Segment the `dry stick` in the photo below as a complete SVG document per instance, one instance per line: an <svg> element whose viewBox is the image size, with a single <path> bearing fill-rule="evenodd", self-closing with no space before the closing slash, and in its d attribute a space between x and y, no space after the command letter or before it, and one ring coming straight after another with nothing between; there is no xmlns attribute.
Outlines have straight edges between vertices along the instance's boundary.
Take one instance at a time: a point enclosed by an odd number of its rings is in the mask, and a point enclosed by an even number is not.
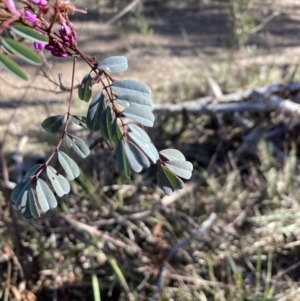
<svg viewBox="0 0 300 301"><path fill-rule="evenodd" d="M169 263L178 250L188 243L193 239L199 235L202 234L207 231L211 227L215 220L217 216L214 212L210 214L210 215L201 225L198 229L193 232L190 236L181 241L172 248L167 257L164 263L159 276L157 283L157 287L150 301L154 301L158 300L158 298L162 290L165 280L167 272L167 268Z"/></svg>
<svg viewBox="0 0 300 301"><path fill-rule="evenodd" d="M71 225L76 227L88 233L93 236L101 237L104 240L110 242L115 245L121 248L126 249L131 252L136 253L141 250L138 246L134 245L129 245L118 239L114 238L108 234L104 232L99 230L97 227L88 225L81 222L73 219L69 216L64 215L58 213L53 210L52 212L51 210L51 215L54 215L57 219L61 218Z"/></svg>
<svg viewBox="0 0 300 301"><path fill-rule="evenodd" d="M213 98L211 97L206 97L195 100L186 101L181 103L175 104L166 103L162 104L155 104L153 108L154 112L161 112L182 113L183 109L187 111L191 114L208 114L227 113L247 111L268 112L274 110L294 114L300 117L300 105L288 99L283 99L275 95L264 95L269 93L268 89L264 89L263 93L255 91L256 97L258 96L258 101L254 102L248 101L241 101L242 99L251 97L251 93L249 91L236 93L225 95L217 99L218 104L212 104Z"/></svg>
<svg viewBox="0 0 300 301"><path fill-rule="evenodd" d="M130 3L122 10L116 15L108 21L107 20L106 24L109 25L113 23L119 19L127 13L132 9L133 9L134 6L138 4L140 0L134 0Z"/></svg>

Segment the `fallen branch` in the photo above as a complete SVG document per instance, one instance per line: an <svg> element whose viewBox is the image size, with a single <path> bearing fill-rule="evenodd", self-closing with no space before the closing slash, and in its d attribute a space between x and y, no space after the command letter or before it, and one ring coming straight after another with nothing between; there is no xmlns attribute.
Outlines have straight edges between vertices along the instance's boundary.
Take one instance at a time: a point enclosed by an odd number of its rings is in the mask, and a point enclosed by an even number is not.
<svg viewBox="0 0 300 301"><path fill-rule="evenodd" d="M191 114L195 114L199 115L204 114L208 114L229 113L246 111L267 112L274 110L280 112L288 113L300 116L300 105L289 99L284 99L276 95L272 94L285 89L291 92L298 91L300 86L294 83L287 87L283 87L278 85L273 85L243 92L236 92L231 94L223 95L217 98L210 96L194 100L187 101L176 104L165 103L163 104L155 104L153 108L154 112L161 112L180 113L184 110ZM248 102L244 100L248 98Z"/></svg>

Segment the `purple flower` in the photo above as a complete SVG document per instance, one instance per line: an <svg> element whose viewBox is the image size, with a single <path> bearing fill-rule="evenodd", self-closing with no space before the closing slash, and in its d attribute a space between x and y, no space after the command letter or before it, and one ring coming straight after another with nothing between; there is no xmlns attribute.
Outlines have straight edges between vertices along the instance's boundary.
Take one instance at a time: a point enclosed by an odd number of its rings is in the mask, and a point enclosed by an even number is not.
<svg viewBox="0 0 300 301"><path fill-rule="evenodd" d="M46 44L35 42L34 41L34 46L35 50L39 52L40 51L41 51L45 48Z"/></svg>
<svg viewBox="0 0 300 301"><path fill-rule="evenodd" d="M41 7L48 5L47 4L47 0L31 0L32 3Z"/></svg>
<svg viewBox="0 0 300 301"><path fill-rule="evenodd" d="M6 4L9 11L14 14L18 16L21 16L21 13L16 9L15 4L13 0L4 0L4 1Z"/></svg>
<svg viewBox="0 0 300 301"><path fill-rule="evenodd" d="M35 14L33 14L30 10L26 9L25 10L25 20L27 20L32 23L33 26L37 26L39 25L39 21Z"/></svg>

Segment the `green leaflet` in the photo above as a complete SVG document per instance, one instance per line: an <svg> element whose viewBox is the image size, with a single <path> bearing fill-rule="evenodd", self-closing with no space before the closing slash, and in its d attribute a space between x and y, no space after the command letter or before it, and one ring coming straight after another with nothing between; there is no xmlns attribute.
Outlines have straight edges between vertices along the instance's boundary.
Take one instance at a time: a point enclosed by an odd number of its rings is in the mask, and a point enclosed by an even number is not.
<svg viewBox="0 0 300 301"><path fill-rule="evenodd" d="M83 79L78 89L78 95L79 99L83 100L83 101L87 102L90 100L92 93L92 78L90 74L87 74Z"/></svg>
<svg viewBox="0 0 300 301"><path fill-rule="evenodd" d="M56 116L51 116L45 119L41 124L41 125L46 132L50 133L54 133L58 131L61 127L63 123L64 117L63 115L54 115Z"/></svg>
<svg viewBox="0 0 300 301"><path fill-rule="evenodd" d="M68 181L66 178L59 174L57 172L53 167L49 166L47 166L46 172L47 170L47 175L52 185L54 190L59 197L61 197L64 195L69 193L70 191L70 186Z"/></svg>
<svg viewBox="0 0 300 301"><path fill-rule="evenodd" d="M73 135L69 134L68 133L65 137L65 141L66 141L68 147L73 150L76 154L82 158L83 158L87 157L90 153L90 150L83 140Z"/></svg>
<svg viewBox="0 0 300 301"><path fill-rule="evenodd" d="M143 169L145 168L149 168L150 166L150 162L149 160L143 151L137 146L133 143L129 141L127 141L128 145L130 149L137 161L142 167Z"/></svg>
<svg viewBox="0 0 300 301"><path fill-rule="evenodd" d="M78 177L80 174L80 170L78 166L75 162L75 161L70 158L67 154L61 151L59 151L58 154L58 158L60 163L64 170L66 174L68 179L71 181Z"/></svg>
<svg viewBox="0 0 300 301"><path fill-rule="evenodd" d="M49 40L48 37L41 34L37 32L33 29L27 26L25 26L19 23L14 23L11 29L20 36L27 39L32 41L35 42L43 43L47 44Z"/></svg>
<svg viewBox="0 0 300 301"><path fill-rule="evenodd" d="M72 119L75 124L82 127L83 128L88 130L89 129L86 123L86 118L84 116L72 115Z"/></svg>
<svg viewBox="0 0 300 301"><path fill-rule="evenodd" d="M25 175L23 179L23 181L29 179L37 173L40 169L42 165L43 164L39 164L37 165L36 165L30 168Z"/></svg>
<svg viewBox="0 0 300 301"><path fill-rule="evenodd" d="M116 93L119 95L140 95L146 97L151 98L151 90L148 86L143 83L137 81L131 80L124 80L120 81L117 81L111 84L111 89Z"/></svg>
<svg viewBox="0 0 300 301"><path fill-rule="evenodd" d="M90 104L87 112L86 123L88 128L93 131L97 131L100 130L100 118L101 114L105 111L106 107L104 95L101 91L94 98Z"/></svg>
<svg viewBox="0 0 300 301"><path fill-rule="evenodd" d="M20 79L25 80L23 81L28 81L29 78L27 74L13 61L5 55L1 53L0 54L0 65L2 66L7 70Z"/></svg>
<svg viewBox="0 0 300 301"><path fill-rule="evenodd" d="M121 139L123 135L121 130L118 124L117 119L118 118L115 118L112 124L111 139L114 143L116 146L120 140Z"/></svg>
<svg viewBox="0 0 300 301"><path fill-rule="evenodd" d="M127 178L129 177L129 169L128 162L126 154L124 147L124 141L122 140L120 140L115 150L116 159L117 163L117 167L122 177Z"/></svg>
<svg viewBox="0 0 300 301"><path fill-rule="evenodd" d="M139 95L121 95L116 98L118 103L125 107L138 107L147 109L151 111L153 106L152 100L148 97L146 97Z"/></svg>
<svg viewBox="0 0 300 301"><path fill-rule="evenodd" d="M169 196L173 194L174 190L184 188L184 184L182 180L179 178L166 167L164 166L160 166L158 170L157 177L157 182L159 186L164 192L165 194Z"/></svg>
<svg viewBox="0 0 300 301"><path fill-rule="evenodd" d="M164 163L166 167L170 170L175 174L180 177L186 179L190 179L192 175L193 166L190 162L186 161L165 161Z"/></svg>
<svg viewBox="0 0 300 301"><path fill-rule="evenodd" d="M11 194L10 199L12 204L17 208L20 206L22 198L24 193L28 188L31 182L31 179L26 179L28 180L24 180L16 185Z"/></svg>
<svg viewBox="0 0 300 301"><path fill-rule="evenodd" d="M184 161L187 159L185 157L179 150L175 149L166 149L159 152L159 154L160 154L168 160L173 161L175 160Z"/></svg>
<svg viewBox="0 0 300 301"><path fill-rule="evenodd" d="M133 142L142 150L153 163L156 163L159 157L157 150L153 144L150 140L149 136L148 135L146 139L143 135L142 137L138 132L130 132L129 131L128 136L132 142Z"/></svg>
<svg viewBox="0 0 300 301"><path fill-rule="evenodd" d="M154 122L155 118L152 112L147 109L138 107L130 107L121 112L123 113L122 114L128 118L136 122L148 127L153 127Z"/></svg>
<svg viewBox="0 0 300 301"><path fill-rule="evenodd" d="M54 195L48 186L43 180L39 179L37 179L36 186L37 199L39 203L40 207L40 208L43 212L47 212L50 208L54 208L57 207L57 201Z"/></svg>
<svg viewBox="0 0 300 301"><path fill-rule="evenodd" d="M124 141L123 147L127 157L129 163L133 171L137 173L141 172L143 168L142 166L136 158L134 154L129 146L128 142Z"/></svg>
<svg viewBox="0 0 300 301"><path fill-rule="evenodd" d="M104 60L98 64L98 69L103 70L107 72L115 73L122 72L126 71L128 68L128 62L126 57L124 56L113 56Z"/></svg>
<svg viewBox="0 0 300 301"><path fill-rule="evenodd" d="M112 111L110 106L108 106L105 111L103 111L100 117L100 130L102 137L106 140L110 141L112 137Z"/></svg>
<svg viewBox="0 0 300 301"><path fill-rule="evenodd" d="M40 65L42 62L41 58L34 52L26 46L25 46L19 42L14 40L10 38L3 38L2 41L3 46L14 54L31 64L38 65Z"/></svg>

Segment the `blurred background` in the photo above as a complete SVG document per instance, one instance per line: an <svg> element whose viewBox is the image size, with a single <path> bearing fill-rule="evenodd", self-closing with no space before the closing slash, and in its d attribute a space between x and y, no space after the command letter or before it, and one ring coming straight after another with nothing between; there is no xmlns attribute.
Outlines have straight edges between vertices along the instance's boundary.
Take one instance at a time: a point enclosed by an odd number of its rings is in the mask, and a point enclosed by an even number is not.
<svg viewBox="0 0 300 301"><path fill-rule="evenodd" d="M169 253L177 243L191 235L212 212L216 212L218 217L208 232L186 243L169 262L163 288L158 300L255 300L300 300L299 279L300 258L299 205L300 200L299 139L300 86L299 53L300 2L296 0L164 0L118 0L74 1L77 8L87 8L88 14L75 14L71 20L78 35L78 46L84 53L95 56L99 61L114 55L126 55L130 69L116 78L140 80L152 88L156 118L155 127L148 132L158 149L177 148L194 164L194 173L186 188L170 197L165 197L156 184L154 167L125 181L119 177L113 154L107 149L95 149L86 160L77 160L82 171L81 176L71 183L71 195L59 199L58 209L48 213L39 220L25 220L18 211L8 207L10 190L2 185L0 197L0 300L32 301L37 300L150 300L157 287L158 276ZM27 67L32 78L29 84L20 83L8 74L1 74L0 99L1 166L2 179L6 171L12 184L33 165L45 161L60 137L42 131L40 124L47 116L60 114L66 110L68 94L62 93L57 86L58 73L62 73L62 81L66 87L70 85L72 60L54 58L45 53L45 62L42 68ZM71 130L90 144L99 136L75 127ZM75 79L77 85L89 71L84 62L78 61ZM87 108L86 103L80 102L75 92L73 112L85 116ZM17 163L16 156L21 156L21 168ZM201 105L201 109L193 109L194 103Z"/></svg>

